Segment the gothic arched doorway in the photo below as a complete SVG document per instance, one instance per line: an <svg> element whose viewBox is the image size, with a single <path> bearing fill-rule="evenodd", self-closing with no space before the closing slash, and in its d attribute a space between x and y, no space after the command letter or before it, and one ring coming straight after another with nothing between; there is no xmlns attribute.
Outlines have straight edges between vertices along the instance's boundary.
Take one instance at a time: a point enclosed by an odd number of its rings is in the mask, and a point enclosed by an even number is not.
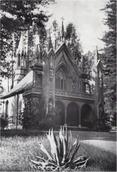
<svg viewBox="0 0 117 172"><path fill-rule="evenodd" d="M60 101L56 101L55 104L56 118L56 124L59 125L64 125L65 121L65 109L64 104Z"/></svg>
<svg viewBox="0 0 117 172"><path fill-rule="evenodd" d="M92 128L94 124L95 118L95 114L94 114L92 109L90 105L86 104L82 106L81 113L81 125L89 128Z"/></svg>
<svg viewBox="0 0 117 172"><path fill-rule="evenodd" d="M72 126L78 126L78 120L79 116L78 105L76 103L72 102L68 104L67 111L67 125Z"/></svg>

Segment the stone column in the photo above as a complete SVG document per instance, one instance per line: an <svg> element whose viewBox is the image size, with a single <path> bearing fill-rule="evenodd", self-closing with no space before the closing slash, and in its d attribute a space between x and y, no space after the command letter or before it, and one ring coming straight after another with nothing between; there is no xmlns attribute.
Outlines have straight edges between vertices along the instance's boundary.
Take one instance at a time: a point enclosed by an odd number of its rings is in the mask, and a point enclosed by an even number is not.
<svg viewBox="0 0 117 172"><path fill-rule="evenodd" d="M44 112L43 113L44 108L44 104L42 92L42 76L43 68L42 64L34 64L36 65L32 66L33 74L33 86L23 94L25 104L24 113L23 127L26 129L34 129L38 128L39 124L39 123L41 120L43 116Z"/></svg>
<svg viewBox="0 0 117 172"><path fill-rule="evenodd" d="M49 65L48 68L49 66L48 75L48 105L47 103L48 109L48 114L46 115L55 116L55 59L53 51L52 51L48 58L49 59L48 61Z"/></svg>
<svg viewBox="0 0 117 172"><path fill-rule="evenodd" d="M8 105L9 101L7 100L5 104L5 119L9 118L8 117Z"/></svg>
<svg viewBox="0 0 117 172"><path fill-rule="evenodd" d="M64 101L65 105L65 126L67 126L67 108L69 103L70 102L66 100Z"/></svg>
<svg viewBox="0 0 117 172"><path fill-rule="evenodd" d="M65 125L67 125L67 106L65 104Z"/></svg>
<svg viewBox="0 0 117 172"><path fill-rule="evenodd" d="M81 128L81 106L79 104L79 122L78 127Z"/></svg>
<svg viewBox="0 0 117 172"><path fill-rule="evenodd" d="M55 104L55 78L54 67L52 66L50 66L49 71L49 99L53 100L52 101L52 109L51 107L52 111L51 113L54 114ZM49 103L49 102L48 101L48 103Z"/></svg>

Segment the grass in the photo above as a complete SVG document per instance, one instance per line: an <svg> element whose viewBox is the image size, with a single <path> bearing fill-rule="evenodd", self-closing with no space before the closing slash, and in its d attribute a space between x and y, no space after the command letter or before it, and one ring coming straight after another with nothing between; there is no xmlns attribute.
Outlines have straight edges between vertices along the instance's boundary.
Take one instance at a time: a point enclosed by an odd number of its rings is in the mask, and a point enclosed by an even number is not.
<svg viewBox="0 0 117 172"><path fill-rule="evenodd" d="M18 137L11 137L7 138L3 137L1 138L0 147L0 171L32 171L32 169L30 167L30 159L35 159L35 156L38 155L42 154L42 152L40 152L39 146L39 142L43 142L49 150L49 146L47 141L45 137L44 136L24 137L16 136ZM107 151L102 150L94 146L89 145L84 143L81 143L79 154L80 155L85 155L90 157L90 158L88 162L87 167L88 168L80 170L81 171L116 171L116 159L115 154Z"/></svg>
<svg viewBox="0 0 117 172"><path fill-rule="evenodd" d="M78 133L80 140L84 140L88 139L93 140L91 139L95 140L93 139L104 140L111 140L116 141L116 133L114 132L103 132L87 131L75 131L77 130L73 131L72 129L73 133L74 138ZM21 130L12 129L8 130L5 130L1 132L0 130L0 135L3 136L8 137L21 136L25 137L34 136L43 135L47 132L43 131L35 130Z"/></svg>
<svg viewBox="0 0 117 172"><path fill-rule="evenodd" d="M87 167L88 168L82 170L85 171L85 170L88 171L116 171L116 155L107 151L101 150L98 148L97 147L85 144L82 144L81 151L82 153L86 150L88 156L89 154L90 158L88 162Z"/></svg>

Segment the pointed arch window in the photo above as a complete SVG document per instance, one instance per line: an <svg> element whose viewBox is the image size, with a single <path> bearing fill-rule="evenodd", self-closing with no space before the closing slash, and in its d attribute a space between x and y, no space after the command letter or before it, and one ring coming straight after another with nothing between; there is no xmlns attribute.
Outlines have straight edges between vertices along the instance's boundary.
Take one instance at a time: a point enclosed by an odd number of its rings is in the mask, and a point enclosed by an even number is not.
<svg viewBox="0 0 117 172"><path fill-rule="evenodd" d="M56 77L55 82L56 89L60 89L60 78L58 77Z"/></svg>
<svg viewBox="0 0 117 172"><path fill-rule="evenodd" d="M63 78L61 78L60 87L61 85L61 90L65 89L64 88L64 82Z"/></svg>
<svg viewBox="0 0 117 172"><path fill-rule="evenodd" d="M85 83L85 93L90 94L91 94L91 87L89 83L85 82L84 85Z"/></svg>
<svg viewBox="0 0 117 172"><path fill-rule="evenodd" d="M56 73L55 84L56 89L65 90L66 88L66 76L65 72L61 69Z"/></svg>

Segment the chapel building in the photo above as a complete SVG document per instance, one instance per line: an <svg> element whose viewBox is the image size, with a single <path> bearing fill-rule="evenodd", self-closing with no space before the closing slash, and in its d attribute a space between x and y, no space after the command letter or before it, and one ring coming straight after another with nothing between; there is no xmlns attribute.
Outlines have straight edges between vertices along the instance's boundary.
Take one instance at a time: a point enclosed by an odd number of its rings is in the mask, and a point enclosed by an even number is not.
<svg viewBox="0 0 117 172"><path fill-rule="evenodd" d="M82 69L75 64L72 60L72 55L64 39L56 48L54 47L50 36L48 42L48 47L47 52L43 58L41 53L41 49L39 44L35 44L34 54L29 53L31 50L27 48L26 40L26 36L27 32L21 34L21 36L17 50L16 54L17 58L15 74L14 86L9 92L2 96L3 99L9 100L10 97L17 97L17 101L22 102L22 106L17 110L16 115L18 119L18 113L22 111L23 118L25 119L24 126L22 127L27 128L36 128L44 118L48 115L55 115L56 121L56 125L60 126L61 125L66 125L73 127L85 127L89 128L93 127L98 117L96 111L96 99L95 95L87 81L82 76ZM8 106L6 113L9 113Z"/></svg>

